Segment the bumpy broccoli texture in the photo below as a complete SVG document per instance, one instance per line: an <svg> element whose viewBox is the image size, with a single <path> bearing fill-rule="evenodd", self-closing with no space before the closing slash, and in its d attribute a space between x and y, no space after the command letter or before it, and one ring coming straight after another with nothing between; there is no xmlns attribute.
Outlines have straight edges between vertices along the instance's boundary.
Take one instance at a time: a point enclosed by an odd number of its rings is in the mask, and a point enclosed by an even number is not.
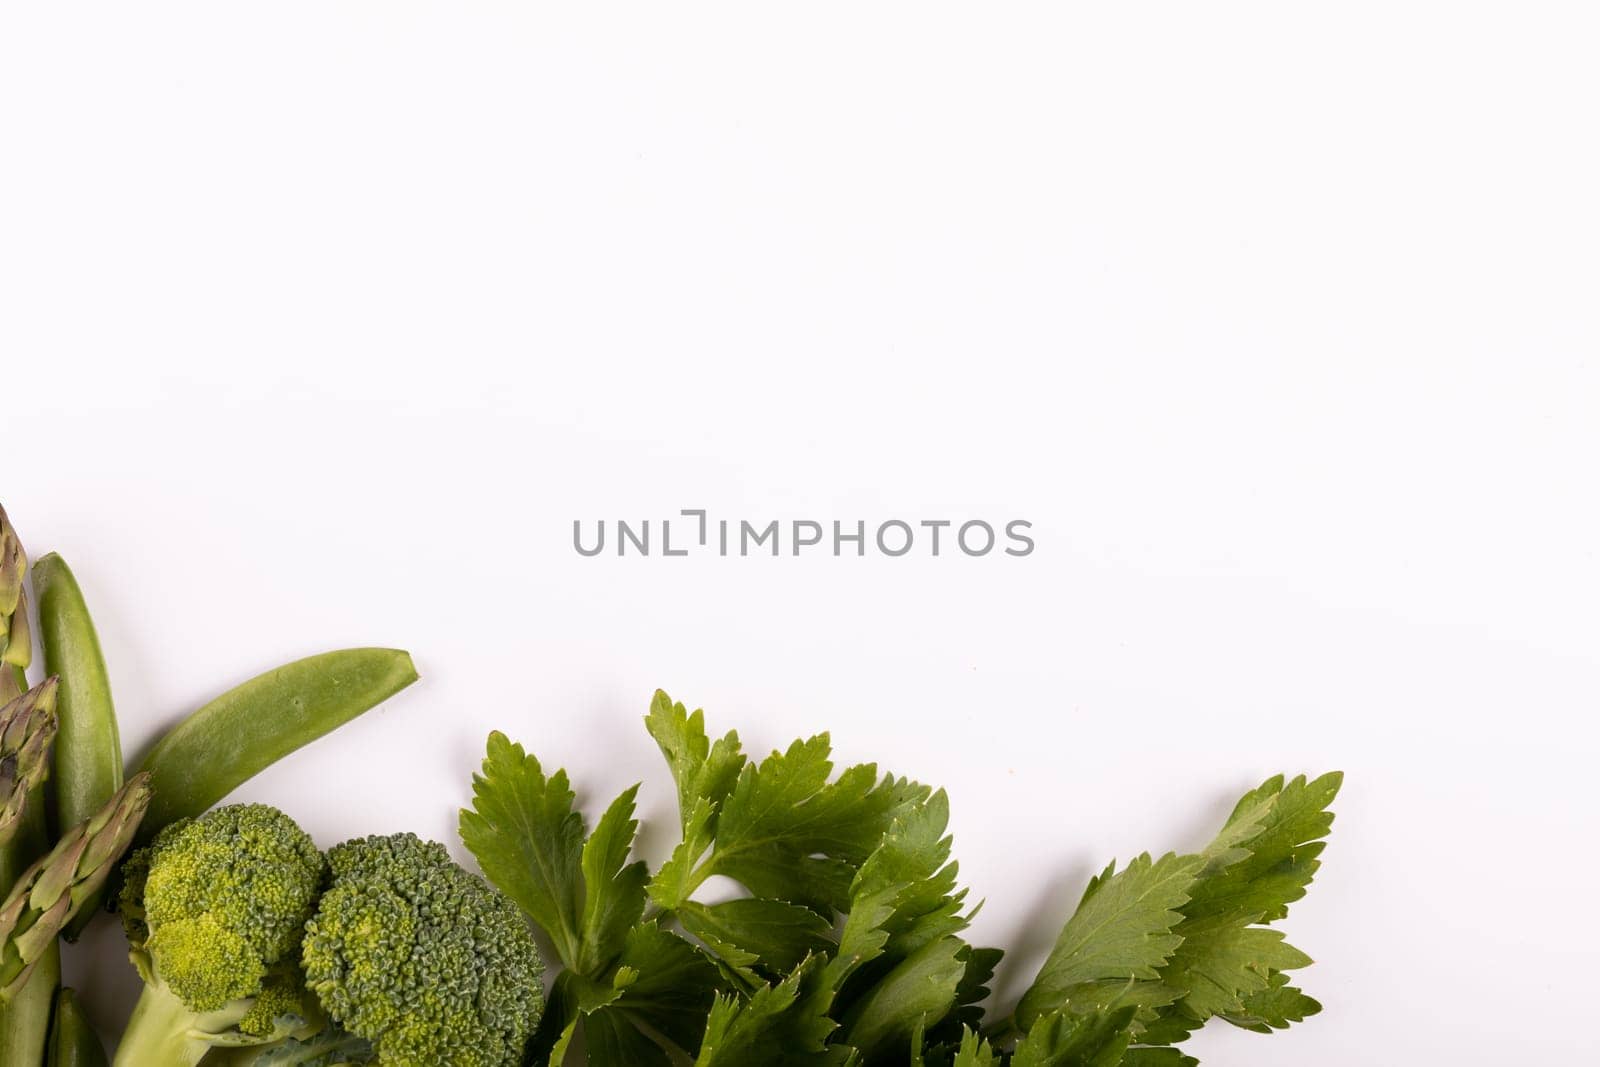
<svg viewBox="0 0 1600 1067"><path fill-rule="evenodd" d="M329 852L333 880L306 929L302 955L307 983L329 1016L350 1033L370 1040L384 1067L517 1067L543 1009L542 964L527 924L514 904L480 878L455 865L442 845L402 834L351 841Z"/></svg>
<svg viewBox="0 0 1600 1067"><path fill-rule="evenodd" d="M214 1046L277 1041L300 1029L319 1029L322 1024L305 995L295 956L326 876L326 864L311 838L287 815L266 805L233 805L166 827L150 847L137 853L128 861L120 903L135 961L146 987L117 1053L116 1064L137 1067L194 1065Z"/></svg>

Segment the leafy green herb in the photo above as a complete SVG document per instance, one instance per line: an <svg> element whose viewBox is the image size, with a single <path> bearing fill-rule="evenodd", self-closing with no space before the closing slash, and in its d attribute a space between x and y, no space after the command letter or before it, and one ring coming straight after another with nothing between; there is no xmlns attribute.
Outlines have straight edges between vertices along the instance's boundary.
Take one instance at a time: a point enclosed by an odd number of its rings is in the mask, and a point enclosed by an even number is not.
<svg viewBox="0 0 1600 1067"><path fill-rule="evenodd" d="M1175 1047L1213 1016L1263 1034L1297 1023L1321 1009L1286 977L1311 961L1272 927L1305 892L1320 862L1340 776L1270 780L1243 797L1213 842L1199 854L1141 855L1092 879L1040 970L1009 1017L985 1019L984 1006L1001 951L972 945L963 937L973 915L951 856L946 794L864 764L835 771L827 734L817 735L759 760L747 757L735 732L712 738L703 715L657 692L645 721L677 784L680 840L653 875L631 857L637 785L616 798L590 834L564 771L547 775L535 757L499 734L492 735L471 810L461 812L462 837L485 871L549 936L563 965L530 1062L561 1065L582 1033L590 1065L812 1067L1186 1067L1196 1062ZM714 874L738 882L746 895L708 903L695 895Z"/></svg>

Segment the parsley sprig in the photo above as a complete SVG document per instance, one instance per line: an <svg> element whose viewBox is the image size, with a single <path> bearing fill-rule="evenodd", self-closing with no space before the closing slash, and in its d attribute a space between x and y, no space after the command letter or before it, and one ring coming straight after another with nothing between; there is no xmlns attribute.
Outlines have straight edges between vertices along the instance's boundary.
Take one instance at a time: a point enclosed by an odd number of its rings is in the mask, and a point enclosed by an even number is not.
<svg viewBox="0 0 1600 1067"><path fill-rule="evenodd" d="M974 913L951 856L947 794L864 764L835 771L826 733L756 760L745 755L736 732L712 739L702 715L657 692L645 721L677 784L680 839L653 875L633 854L637 785L617 796L590 832L564 770L546 774L537 758L499 733L492 735L460 833L485 873L547 934L562 965L528 1062L554 1067L568 1060L580 1031L588 1063L603 1067L865 1067L882 1064L922 1067L1175 1067L1197 1063L1177 1046L1213 1017L1264 1034L1299 1022L1321 1010L1287 975L1312 962L1273 927L1305 893L1320 863L1341 776L1270 780L1243 797L1212 843L1197 854L1141 855L1092 879L1034 980L1008 1016L986 1019L984 1007L1001 950L974 946L964 936ZM746 890L738 899L707 903L695 895L712 875L731 879Z"/></svg>

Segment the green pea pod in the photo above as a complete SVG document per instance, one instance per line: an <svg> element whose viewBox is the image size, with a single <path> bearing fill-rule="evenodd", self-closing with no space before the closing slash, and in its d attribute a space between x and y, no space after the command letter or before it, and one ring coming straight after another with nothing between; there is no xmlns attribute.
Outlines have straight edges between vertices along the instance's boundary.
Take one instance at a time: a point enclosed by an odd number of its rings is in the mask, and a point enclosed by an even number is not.
<svg viewBox="0 0 1600 1067"><path fill-rule="evenodd" d="M109 680L97 634L79 585L66 562L52 552L36 561L33 570L46 672L58 676L57 710L59 723L50 786L55 796L56 828L76 826L100 810L123 783L123 758Z"/></svg>
<svg viewBox="0 0 1600 1067"><path fill-rule="evenodd" d="M60 678L57 696L58 730L48 788L53 796L54 832L79 825L100 810L123 783L123 756L108 674L96 631L77 580L64 560L52 552L35 561L32 571L46 671ZM97 913L96 902L90 901L64 933L73 942Z"/></svg>
<svg viewBox="0 0 1600 1067"><path fill-rule="evenodd" d="M98 1036L82 1010L73 989L63 988L58 992L46 1067L106 1067L108 1061Z"/></svg>
<svg viewBox="0 0 1600 1067"><path fill-rule="evenodd" d="M246 682L211 701L168 732L145 758L140 768L151 773L155 796L140 833L143 841L173 821L202 814L251 777L273 763L353 719L414 682L418 676L408 652L367 647L331 652L289 663Z"/></svg>

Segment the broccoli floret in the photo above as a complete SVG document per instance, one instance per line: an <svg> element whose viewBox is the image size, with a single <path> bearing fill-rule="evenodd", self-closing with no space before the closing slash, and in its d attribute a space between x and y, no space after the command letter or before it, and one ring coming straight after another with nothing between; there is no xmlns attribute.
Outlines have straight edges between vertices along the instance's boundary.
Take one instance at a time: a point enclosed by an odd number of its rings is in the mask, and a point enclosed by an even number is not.
<svg viewBox="0 0 1600 1067"><path fill-rule="evenodd" d="M305 990L296 958L300 941L326 877L326 864L311 838L284 813L264 805L233 805L169 826L127 863L120 902L133 960L146 986L114 1060L118 1067L193 1067L213 1047L265 1044L318 1031L326 1024Z"/></svg>
<svg viewBox="0 0 1600 1067"><path fill-rule="evenodd" d="M329 852L333 880L306 929L303 959L307 983L328 1015L347 1031L371 1041L383 1067L517 1067L543 1009L542 963L527 923L515 905L480 878L455 865L442 845L403 834L351 841Z"/></svg>

